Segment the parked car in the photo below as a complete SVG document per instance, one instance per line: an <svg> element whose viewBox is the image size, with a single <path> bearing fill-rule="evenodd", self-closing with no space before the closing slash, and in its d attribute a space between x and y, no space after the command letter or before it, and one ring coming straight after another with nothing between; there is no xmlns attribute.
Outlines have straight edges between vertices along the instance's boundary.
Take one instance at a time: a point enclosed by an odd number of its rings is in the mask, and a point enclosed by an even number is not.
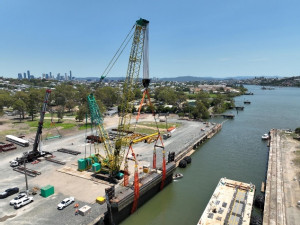
<svg viewBox="0 0 300 225"><path fill-rule="evenodd" d="M19 195L10 201L10 205L15 205L13 204L17 202L17 201L26 197L28 197L26 193L20 193Z"/></svg>
<svg viewBox="0 0 300 225"><path fill-rule="evenodd" d="M70 198L65 198L63 201L58 204L57 209L61 210L68 206L69 205L74 202L74 197L68 197Z"/></svg>
<svg viewBox="0 0 300 225"><path fill-rule="evenodd" d="M19 192L19 188L15 187L14 188L10 188L5 190L4 192L0 193L0 199L2 199L12 195Z"/></svg>
<svg viewBox="0 0 300 225"><path fill-rule="evenodd" d="M14 208L17 209L34 201L33 198L34 197L26 197L21 199L20 199L15 202L14 204Z"/></svg>

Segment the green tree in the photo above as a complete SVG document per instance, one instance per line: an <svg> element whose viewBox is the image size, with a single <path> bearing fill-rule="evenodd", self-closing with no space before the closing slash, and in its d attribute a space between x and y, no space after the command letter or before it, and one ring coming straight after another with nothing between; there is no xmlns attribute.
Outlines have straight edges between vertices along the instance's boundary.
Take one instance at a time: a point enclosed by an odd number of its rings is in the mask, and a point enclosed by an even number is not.
<svg viewBox="0 0 300 225"><path fill-rule="evenodd" d="M134 91L135 100L139 100L142 99L143 93L141 89L137 87L135 87L133 93Z"/></svg>
<svg viewBox="0 0 300 225"><path fill-rule="evenodd" d="M38 113L41 108L41 107L43 103L43 96L41 91L36 89L30 89L29 91L28 98L26 104L26 109L28 113L32 120L32 122L35 116L37 112Z"/></svg>
<svg viewBox="0 0 300 225"><path fill-rule="evenodd" d="M76 105L76 101L75 103L74 99L70 99L66 102L65 106L68 110L68 112L72 112L70 111L73 110L73 109Z"/></svg>
<svg viewBox="0 0 300 225"><path fill-rule="evenodd" d="M225 99L222 95L218 94L213 100L211 104L213 107L213 112L216 113L221 113L225 111L226 109L225 102L224 104Z"/></svg>
<svg viewBox="0 0 300 225"><path fill-rule="evenodd" d="M154 96L156 100L161 101L167 104L172 104L170 105L176 104L177 100L177 96L178 97L174 89L167 87L161 87L156 89L155 88L155 92Z"/></svg>
<svg viewBox="0 0 300 225"><path fill-rule="evenodd" d="M3 107L8 107L12 106L13 102L13 99L8 91L0 90L0 116L3 115Z"/></svg>
<svg viewBox="0 0 300 225"><path fill-rule="evenodd" d="M87 103L87 97L90 93L90 92L89 88L85 85L78 85L77 88L77 90L75 94L75 102L79 105L83 105Z"/></svg>
<svg viewBox="0 0 300 225"><path fill-rule="evenodd" d="M29 100L28 93L21 91L18 92L17 91L13 97L13 102L14 100L13 106L14 110L17 110L20 114L20 115L23 119L25 118L26 104L28 101Z"/></svg>
<svg viewBox="0 0 300 225"><path fill-rule="evenodd" d="M26 107L26 103L23 100L19 99L17 99L13 104L13 109L18 111L20 116L20 123L22 118L23 120L24 118L25 111Z"/></svg>
<svg viewBox="0 0 300 225"><path fill-rule="evenodd" d="M211 99L209 93L201 91L197 93L195 97L197 101L198 100L202 100L200 101L206 106L204 107L209 108L212 100Z"/></svg>
<svg viewBox="0 0 300 225"><path fill-rule="evenodd" d="M62 118L63 120L64 114L64 107L62 106L60 106L57 111L58 123L61 122Z"/></svg>
<svg viewBox="0 0 300 225"><path fill-rule="evenodd" d="M196 108L200 114L200 118L204 119L208 119L209 118L209 114L208 110L205 105L204 105L202 101L196 101Z"/></svg>
<svg viewBox="0 0 300 225"><path fill-rule="evenodd" d="M99 87L95 92L95 97L97 100L101 100L102 103L107 107L111 107L115 104L117 103L118 97L118 93L116 88L110 87Z"/></svg>
<svg viewBox="0 0 300 225"><path fill-rule="evenodd" d="M145 110L146 113L150 113L155 112L155 106L153 105L148 105Z"/></svg>
<svg viewBox="0 0 300 225"><path fill-rule="evenodd" d="M68 101L74 101L75 95L76 93L74 88L73 85L69 84L62 83L61 85L56 86L54 93L53 91L55 103L56 105L60 105L65 107ZM71 105L70 106L71 108Z"/></svg>
<svg viewBox="0 0 300 225"><path fill-rule="evenodd" d="M75 119L79 121L83 121L86 116L87 110L87 109L86 105L82 105L81 107L80 105L78 112L77 110Z"/></svg>

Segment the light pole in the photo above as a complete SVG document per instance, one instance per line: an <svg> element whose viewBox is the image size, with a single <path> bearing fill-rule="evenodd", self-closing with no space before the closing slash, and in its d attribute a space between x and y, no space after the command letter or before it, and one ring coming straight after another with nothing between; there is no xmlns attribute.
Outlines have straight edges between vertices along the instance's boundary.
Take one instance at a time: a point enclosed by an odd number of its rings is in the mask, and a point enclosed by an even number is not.
<svg viewBox="0 0 300 225"><path fill-rule="evenodd" d="M28 195L28 183L27 176L26 161L27 155L28 154L24 155L24 170L25 176L26 188L26 192Z"/></svg>

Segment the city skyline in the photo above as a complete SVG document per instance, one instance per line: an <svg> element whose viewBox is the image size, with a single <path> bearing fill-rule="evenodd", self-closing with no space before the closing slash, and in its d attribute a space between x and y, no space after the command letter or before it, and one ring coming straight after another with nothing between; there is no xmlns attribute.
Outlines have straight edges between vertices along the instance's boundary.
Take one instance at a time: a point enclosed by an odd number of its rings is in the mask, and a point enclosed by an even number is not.
<svg viewBox="0 0 300 225"><path fill-rule="evenodd" d="M300 57L299 41L300 33L297 28L300 20L297 10L300 5L297 1L280 2L268 1L238 1L234 0L209 2L205 1L163 1L152 1L142 5L140 1L121 2L79 1L61 1L42 2L35 0L29 0L25 2L14 0L4 0L0 9L1 40L0 47L0 76L18 78L18 74L29 71L37 77L49 70L54 75L58 73L63 74L71 68L76 77L100 77L105 68L136 20L141 17L150 20L149 42L150 66L150 77L166 77L190 76L205 77L264 76L298 76L300 71L298 64ZM109 75L113 77L125 76L127 69L128 60L131 42L126 49Z"/></svg>

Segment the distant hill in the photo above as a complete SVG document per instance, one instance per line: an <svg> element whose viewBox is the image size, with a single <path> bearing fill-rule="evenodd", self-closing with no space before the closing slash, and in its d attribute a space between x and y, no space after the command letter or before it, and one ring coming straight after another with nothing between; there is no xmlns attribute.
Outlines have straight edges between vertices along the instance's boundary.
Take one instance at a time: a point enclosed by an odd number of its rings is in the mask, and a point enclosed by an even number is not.
<svg viewBox="0 0 300 225"><path fill-rule="evenodd" d="M204 81L219 80L219 78L206 77L202 77L188 76L181 76L179 77L175 77L171 78L173 77L167 78L161 78L158 80L165 81L175 81L179 82L196 81Z"/></svg>
<svg viewBox="0 0 300 225"><path fill-rule="evenodd" d="M100 77L78 77L80 78L75 78L75 80L81 80L90 81L95 81L93 82L98 81L100 80ZM124 77L108 77L110 78L105 78L104 81L113 81L120 80L124 80Z"/></svg>
<svg viewBox="0 0 300 225"><path fill-rule="evenodd" d="M205 81L212 81L231 80L240 80L253 79L256 77L254 76L243 76L227 77L223 78L207 77L186 76L185 76L181 76L177 77L172 77L158 78L159 81L173 81L182 82ZM76 80L82 80L95 81L99 81L100 78L98 77L87 77L83 78L76 78ZM108 77L103 81L111 81L124 80L124 77ZM270 78L276 78L274 77L267 77Z"/></svg>

